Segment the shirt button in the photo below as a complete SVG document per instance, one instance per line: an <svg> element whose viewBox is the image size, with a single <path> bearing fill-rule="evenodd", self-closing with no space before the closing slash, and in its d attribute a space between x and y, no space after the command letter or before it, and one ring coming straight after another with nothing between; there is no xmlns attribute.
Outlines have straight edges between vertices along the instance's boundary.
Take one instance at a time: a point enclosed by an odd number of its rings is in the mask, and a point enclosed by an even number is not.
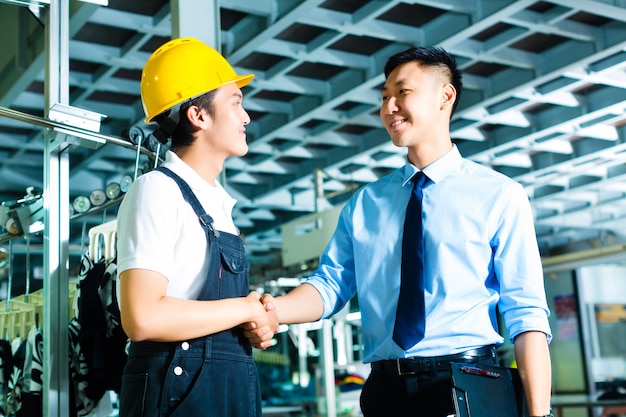
<svg viewBox="0 0 626 417"><path fill-rule="evenodd" d="M183 370L180 366L176 366L173 371L175 375L179 376L182 375L183 371Z"/></svg>
<svg viewBox="0 0 626 417"><path fill-rule="evenodd" d="M181 348L186 351L187 350L188 350L190 346L188 342L184 342L181 344Z"/></svg>

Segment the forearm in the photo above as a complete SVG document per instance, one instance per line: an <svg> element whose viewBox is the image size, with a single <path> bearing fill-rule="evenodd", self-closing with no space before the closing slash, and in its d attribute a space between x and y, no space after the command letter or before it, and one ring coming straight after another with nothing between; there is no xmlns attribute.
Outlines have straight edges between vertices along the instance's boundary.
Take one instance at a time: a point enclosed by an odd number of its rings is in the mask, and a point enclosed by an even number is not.
<svg viewBox="0 0 626 417"><path fill-rule="evenodd" d="M548 415L550 411L551 377L551 365L547 339L544 333L536 331L522 333L515 338L514 345L515 356L526 398L529 409L530 416L539 416Z"/></svg>
<svg viewBox="0 0 626 417"><path fill-rule="evenodd" d="M208 301L189 300L170 297L164 297L151 307L139 311L131 309L122 309L122 321L124 329L130 338L135 341L145 340L160 341L174 341L187 340L212 334L232 328L246 322L259 321L255 314L254 307L245 297ZM260 306L260 302L255 302Z"/></svg>
<svg viewBox="0 0 626 417"><path fill-rule="evenodd" d="M290 291L287 295L274 298L275 309L279 322L288 324L312 322L319 320L323 314L324 308L321 296L315 287L309 284L303 284Z"/></svg>
<svg viewBox="0 0 626 417"><path fill-rule="evenodd" d="M209 301L192 300L173 297L167 295L168 280L163 276L153 271L135 269L125 271L120 274L120 305L122 325L127 335L133 340L173 341L186 340L204 336L226 330L247 322L254 322L261 326L265 324L269 316L260 302L260 294L252 293L245 297L232 298Z"/></svg>

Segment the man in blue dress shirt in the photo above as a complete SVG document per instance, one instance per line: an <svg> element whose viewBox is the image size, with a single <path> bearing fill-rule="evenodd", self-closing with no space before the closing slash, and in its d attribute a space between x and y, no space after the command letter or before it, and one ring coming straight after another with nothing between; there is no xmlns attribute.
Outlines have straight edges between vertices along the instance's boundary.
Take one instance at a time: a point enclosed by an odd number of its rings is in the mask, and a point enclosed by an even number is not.
<svg viewBox="0 0 626 417"><path fill-rule="evenodd" d="M419 46L394 55L386 63L380 117L395 146L408 148L408 163L391 174L358 190L342 210L335 233L321 257L318 269L300 286L284 296L275 298L265 295L263 301L281 323L309 322L335 315L356 293L361 311L365 361L373 366L361 395L361 407L365 416L409 416L444 417L453 414L449 362L495 364L495 349L504 342L497 325L496 306L502 315L512 341L531 416L550 416L551 368L548 345L551 336L541 262L528 198L522 186L505 176L462 157L450 137L450 120L462 91L461 75L452 56L441 48ZM392 339L400 287L403 227L407 203L412 191L412 177L421 170L431 181L423 191L422 210L423 214L425 331L423 339L407 349L402 348ZM257 348L266 349L274 332L268 326L252 330L252 324L246 334Z"/></svg>

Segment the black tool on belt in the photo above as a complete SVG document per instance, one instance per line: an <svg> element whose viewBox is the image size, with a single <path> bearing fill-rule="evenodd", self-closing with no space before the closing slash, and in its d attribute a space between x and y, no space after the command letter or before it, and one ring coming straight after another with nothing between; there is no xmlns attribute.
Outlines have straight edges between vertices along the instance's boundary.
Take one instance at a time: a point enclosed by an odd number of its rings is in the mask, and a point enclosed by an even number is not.
<svg viewBox="0 0 626 417"><path fill-rule="evenodd" d="M417 357L377 361L371 363L372 371L380 371L397 375L414 375L430 373L435 373L438 371L449 371L450 367L450 363L456 362L469 363L475 363L482 360L496 357L496 349L494 345L490 345L481 348L473 349L456 354L431 357Z"/></svg>

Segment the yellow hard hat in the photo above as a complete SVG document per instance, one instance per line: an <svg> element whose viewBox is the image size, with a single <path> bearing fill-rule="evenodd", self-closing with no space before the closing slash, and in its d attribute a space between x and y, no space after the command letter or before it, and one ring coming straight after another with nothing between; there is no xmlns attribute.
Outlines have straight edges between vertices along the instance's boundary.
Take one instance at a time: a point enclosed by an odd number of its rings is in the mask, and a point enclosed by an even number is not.
<svg viewBox="0 0 626 417"><path fill-rule="evenodd" d="M216 50L195 38L178 38L170 41L161 46L150 56L142 71L140 88L142 103L146 117L144 122L149 123L161 113L185 101L230 83L236 83L239 88L248 84L253 78L255 74L238 75L224 57Z"/></svg>

